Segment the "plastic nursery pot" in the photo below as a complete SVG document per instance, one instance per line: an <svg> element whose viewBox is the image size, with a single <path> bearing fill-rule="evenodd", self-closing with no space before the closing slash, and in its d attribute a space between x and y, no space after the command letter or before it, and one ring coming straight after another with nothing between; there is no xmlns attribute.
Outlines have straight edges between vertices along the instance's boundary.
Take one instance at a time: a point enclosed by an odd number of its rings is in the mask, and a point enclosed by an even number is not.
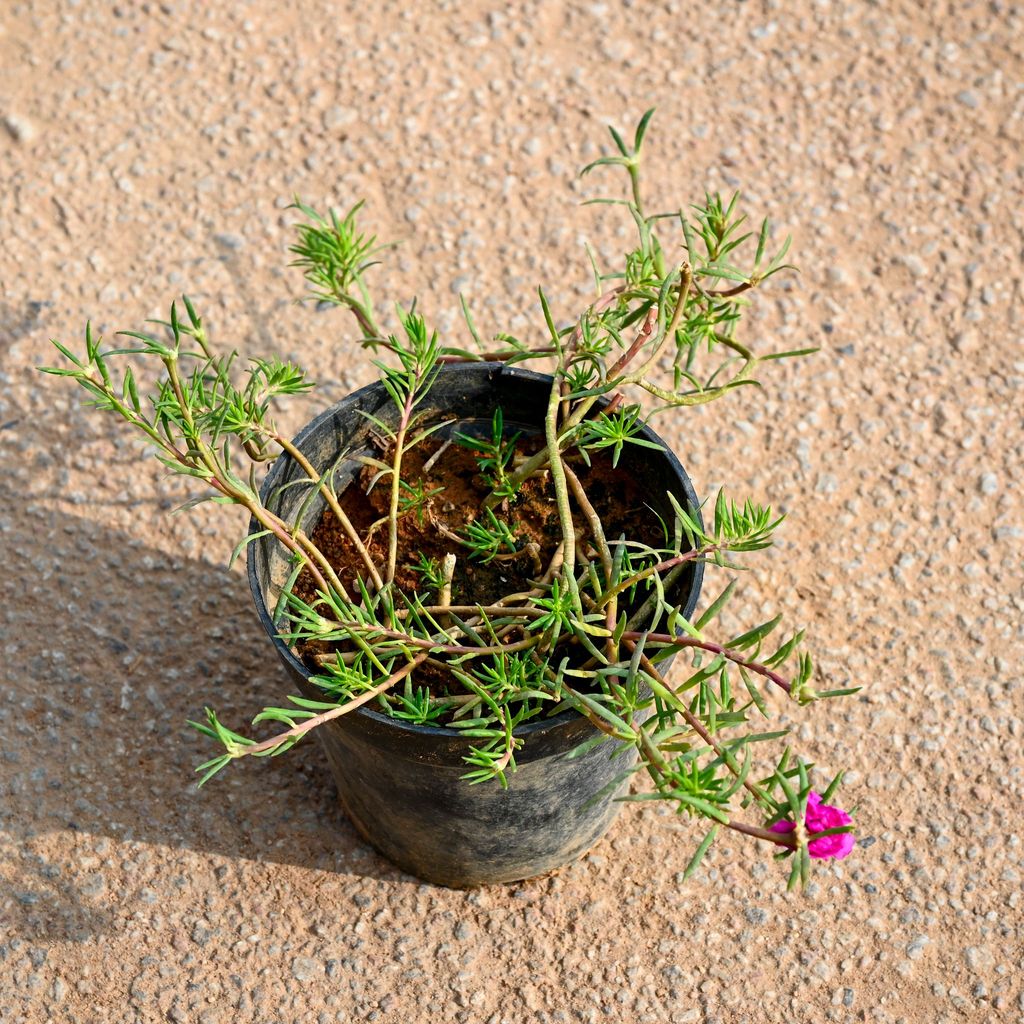
<svg viewBox="0 0 1024 1024"><path fill-rule="evenodd" d="M469 768L463 760L470 742L454 730L409 724L366 705L316 729L333 769L341 802L358 831L386 857L407 872L427 881L458 888L509 882L544 874L580 857L605 834L621 807L614 790L596 798L635 758L635 752L610 740L577 758L564 756L597 731L575 710L529 721L515 731L524 741L506 791L496 782L471 785L460 778ZM457 416L463 431L476 420L488 426L496 408L501 406L507 431L537 432L543 424L551 377L490 362L444 366L420 408L433 420ZM330 466L342 457L371 449L370 426L360 409L387 420L395 411L383 387L376 382L350 395L312 421L293 442L318 471ZM310 681L310 672L277 634L271 613L290 572L285 550L271 537L263 537L248 546L248 574L259 617L300 692L315 699L323 695ZM627 445L620 463L638 480L652 508L669 523L673 515L666 491L699 517L697 496L678 459L669 451ZM263 501L289 523L309 494L309 487L281 487L306 475L284 454L275 463L262 488ZM703 566L694 563L680 579L673 598L691 615L699 595ZM361 468L351 460L338 466L334 480L340 494ZM318 495L303 515L303 528L310 534L325 507ZM661 442L654 432L645 428L645 439Z"/></svg>

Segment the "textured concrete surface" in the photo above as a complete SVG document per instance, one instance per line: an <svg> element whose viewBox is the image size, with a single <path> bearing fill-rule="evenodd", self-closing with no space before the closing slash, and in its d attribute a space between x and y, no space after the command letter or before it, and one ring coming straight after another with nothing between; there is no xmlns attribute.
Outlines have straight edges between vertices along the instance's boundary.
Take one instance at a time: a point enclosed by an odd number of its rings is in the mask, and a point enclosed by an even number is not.
<svg viewBox="0 0 1024 1024"><path fill-rule="evenodd" d="M1022 934L1021 427L1022 71L1023 10L1012 3L433 4L34 2L6 3L0 18L0 534L3 554L0 733L0 1020L83 1022L529 1022L1024 1021ZM821 868L806 895L785 896L782 873L753 846L724 841L690 884L678 883L697 834L685 822L629 807L593 855L554 878L467 894L422 886L371 853L336 809L321 752L312 744L270 764L246 764L197 795L189 771L205 748L183 725L212 696L232 722L281 697L286 684L257 628L241 575L223 568L242 520L215 508L169 518L164 512L188 493L61 383L35 374L51 335L77 341L87 315L105 330L136 326L187 288L223 343L298 357L326 387L281 417L289 428L369 376L343 319L292 304L301 283L285 266L291 193L343 206L364 195L374 226L403 245L377 283L382 298L410 300L452 329L460 288L473 300L482 330L538 331L533 288L542 281L566 318L588 288L581 238L614 252L621 222L576 202L613 182L573 182L571 173L604 145L604 122L631 123L647 105L659 107L649 152L649 193L668 205L742 183L750 206L793 232L801 275L765 293L748 332L782 346L821 344L821 355L770 374L768 387L663 425L704 494L723 483L789 510L784 541L746 582L745 614L776 607L807 627L829 682L866 684L863 696L801 715L796 734L824 771L849 763L861 845L847 861Z"/></svg>

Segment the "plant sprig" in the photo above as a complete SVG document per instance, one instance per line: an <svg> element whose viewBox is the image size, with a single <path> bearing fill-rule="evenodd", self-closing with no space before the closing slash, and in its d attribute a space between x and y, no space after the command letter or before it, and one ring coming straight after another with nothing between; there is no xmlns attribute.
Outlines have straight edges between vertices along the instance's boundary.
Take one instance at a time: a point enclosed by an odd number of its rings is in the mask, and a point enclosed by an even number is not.
<svg viewBox="0 0 1024 1024"><path fill-rule="evenodd" d="M456 442L474 453L482 475L488 485L499 498L508 499L515 497L520 487L512 484L508 472L516 451L516 443L521 434L520 430L506 433L502 411L499 406L493 414L491 428L491 437L487 438L458 432L454 435Z"/></svg>

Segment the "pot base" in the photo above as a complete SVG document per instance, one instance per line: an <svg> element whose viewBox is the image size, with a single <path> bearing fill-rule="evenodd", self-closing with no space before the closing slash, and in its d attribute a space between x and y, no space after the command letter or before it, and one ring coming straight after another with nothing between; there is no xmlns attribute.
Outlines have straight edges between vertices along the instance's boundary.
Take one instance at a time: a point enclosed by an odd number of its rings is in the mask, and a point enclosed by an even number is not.
<svg viewBox="0 0 1024 1024"><path fill-rule="evenodd" d="M635 761L635 753L610 741L573 760L557 755L524 764L510 777L507 791L494 782L471 787L453 770L445 799L430 803L416 796L415 787L403 789L402 781L420 775L420 788L437 786L436 765L417 773L415 764L405 762L392 774L358 739L333 730L320 736L337 784L339 803L360 836L386 858L407 873L432 884L459 889L518 882L549 874L583 857L607 833L622 808L612 795L597 796L618 774ZM362 768L376 765L378 769L366 775ZM619 757L610 756L618 747Z"/></svg>

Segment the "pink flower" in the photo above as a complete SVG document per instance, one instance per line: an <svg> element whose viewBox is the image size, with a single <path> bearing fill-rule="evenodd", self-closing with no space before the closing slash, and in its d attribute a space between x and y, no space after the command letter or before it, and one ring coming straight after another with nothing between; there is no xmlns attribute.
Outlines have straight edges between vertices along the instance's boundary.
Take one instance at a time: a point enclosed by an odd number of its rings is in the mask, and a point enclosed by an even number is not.
<svg viewBox="0 0 1024 1024"><path fill-rule="evenodd" d="M805 830L810 835L822 831L852 824L852 819L848 813L837 807L822 803L821 797L817 792L811 791L808 797L805 819ZM853 832L831 834L811 841L808 845L808 851L811 858L822 859L830 858L841 859L845 857L853 850L856 841ZM790 833L796 830L793 822L784 820L770 826L771 831L779 833Z"/></svg>

